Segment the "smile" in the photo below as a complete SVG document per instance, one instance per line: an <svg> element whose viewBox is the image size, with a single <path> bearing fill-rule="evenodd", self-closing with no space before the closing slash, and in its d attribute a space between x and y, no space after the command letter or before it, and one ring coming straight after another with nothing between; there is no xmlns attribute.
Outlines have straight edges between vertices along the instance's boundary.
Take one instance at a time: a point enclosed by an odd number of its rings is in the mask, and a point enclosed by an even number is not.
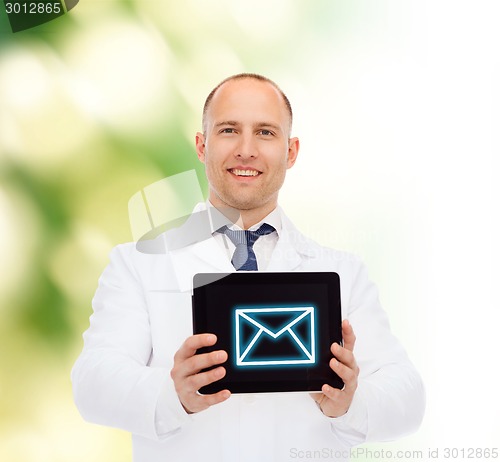
<svg viewBox="0 0 500 462"><path fill-rule="evenodd" d="M244 169L246 170L238 169L229 169L228 171L233 174L237 176L249 177L253 177L257 176L262 173L258 171L253 169Z"/></svg>

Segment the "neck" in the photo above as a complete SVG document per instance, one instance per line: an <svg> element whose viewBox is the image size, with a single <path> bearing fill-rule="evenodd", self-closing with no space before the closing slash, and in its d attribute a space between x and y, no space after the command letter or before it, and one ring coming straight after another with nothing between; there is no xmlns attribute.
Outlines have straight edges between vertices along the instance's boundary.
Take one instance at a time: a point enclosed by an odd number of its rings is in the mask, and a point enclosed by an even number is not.
<svg viewBox="0 0 500 462"><path fill-rule="evenodd" d="M239 220L235 223L243 229L248 229L262 220L273 211L275 206L268 211L263 212L263 211L258 212L253 210L249 211L245 210L240 211L240 216Z"/></svg>
<svg viewBox="0 0 500 462"><path fill-rule="evenodd" d="M277 203L275 202L270 203L258 208L246 210L242 210L231 207L223 203L219 203L211 198L209 199L211 203L216 208L233 223L246 230L263 220L268 215L277 207Z"/></svg>

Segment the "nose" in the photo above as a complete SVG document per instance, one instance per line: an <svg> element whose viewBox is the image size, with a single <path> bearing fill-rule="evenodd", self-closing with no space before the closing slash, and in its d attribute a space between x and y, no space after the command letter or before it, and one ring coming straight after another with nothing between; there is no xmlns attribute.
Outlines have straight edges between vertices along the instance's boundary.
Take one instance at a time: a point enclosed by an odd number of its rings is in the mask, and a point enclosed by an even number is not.
<svg viewBox="0 0 500 462"><path fill-rule="evenodd" d="M235 156L244 159L257 157L258 153L257 152L257 146L254 138L252 134L248 133L240 135L237 147L236 146Z"/></svg>

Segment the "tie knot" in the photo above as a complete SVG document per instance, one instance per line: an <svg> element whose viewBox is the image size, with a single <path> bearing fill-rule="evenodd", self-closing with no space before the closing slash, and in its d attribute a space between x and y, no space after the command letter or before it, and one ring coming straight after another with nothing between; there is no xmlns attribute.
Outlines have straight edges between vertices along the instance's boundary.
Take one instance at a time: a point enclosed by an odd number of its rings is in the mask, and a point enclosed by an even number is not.
<svg viewBox="0 0 500 462"><path fill-rule="evenodd" d="M217 231L224 234L232 241L236 248L232 260L233 266L239 271L249 271L258 269L255 254L253 250L253 245L259 237L269 234L275 231L274 227L264 222L256 231L242 230L231 230L226 226L224 226Z"/></svg>
<svg viewBox="0 0 500 462"><path fill-rule="evenodd" d="M227 226L223 226L219 231L224 234L228 236L235 246L244 245L251 248L259 237L270 234L275 231L274 227L264 222L258 229L254 231L246 230L230 230Z"/></svg>

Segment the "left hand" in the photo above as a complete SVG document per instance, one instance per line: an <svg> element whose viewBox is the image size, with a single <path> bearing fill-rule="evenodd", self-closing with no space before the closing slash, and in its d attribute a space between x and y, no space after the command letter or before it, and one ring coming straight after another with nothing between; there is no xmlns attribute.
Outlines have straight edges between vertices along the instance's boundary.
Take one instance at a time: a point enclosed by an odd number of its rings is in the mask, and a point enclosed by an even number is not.
<svg viewBox="0 0 500 462"><path fill-rule="evenodd" d="M345 385L341 391L326 384L322 385L322 393L311 394L311 397L318 403L321 410L327 417L338 417L345 414L348 410L352 402L358 383L359 370L353 352L356 338L353 331L352 327L346 318L342 323L342 332L344 343L343 347L336 343L331 344L331 352L335 357L331 359L329 364L331 368L343 381Z"/></svg>

